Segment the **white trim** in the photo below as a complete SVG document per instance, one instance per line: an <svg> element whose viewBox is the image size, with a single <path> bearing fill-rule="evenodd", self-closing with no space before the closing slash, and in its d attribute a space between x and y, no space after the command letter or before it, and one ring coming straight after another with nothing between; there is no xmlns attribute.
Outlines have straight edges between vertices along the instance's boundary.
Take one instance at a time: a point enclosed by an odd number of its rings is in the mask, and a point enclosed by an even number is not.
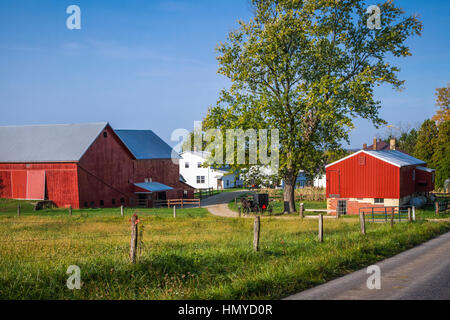
<svg viewBox="0 0 450 320"><path fill-rule="evenodd" d="M324 167L327 168L343 161L348 159L361 153L365 153L364 150L361 150L357 152L348 156L337 161L333 163L326 166Z"/></svg>
<svg viewBox="0 0 450 320"><path fill-rule="evenodd" d="M377 159L390 164L399 168L408 166L410 165L401 165L387 160L375 154L376 153L369 152L365 150L361 150L357 152L344 158L326 166L324 167L327 168L345 160L346 160L361 153L371 156ZM422 163L415 164L411 164L411 166L416 165L424 164L426 163L422 161Z"/></svg>

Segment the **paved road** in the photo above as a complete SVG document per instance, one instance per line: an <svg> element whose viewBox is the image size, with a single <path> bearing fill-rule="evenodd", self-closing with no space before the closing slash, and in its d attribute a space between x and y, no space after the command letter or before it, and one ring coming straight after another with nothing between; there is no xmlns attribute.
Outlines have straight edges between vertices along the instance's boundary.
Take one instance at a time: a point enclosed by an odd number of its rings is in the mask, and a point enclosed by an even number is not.
<svg viewBox="0 0 450 320"><path fill-rule="evenodd" d="M450 232L433 240L377 264L381 270L381 290L369 290L366 285L369 275L366 269L361 270L314 288L286 298L286 300L450 300Z"/></svg>

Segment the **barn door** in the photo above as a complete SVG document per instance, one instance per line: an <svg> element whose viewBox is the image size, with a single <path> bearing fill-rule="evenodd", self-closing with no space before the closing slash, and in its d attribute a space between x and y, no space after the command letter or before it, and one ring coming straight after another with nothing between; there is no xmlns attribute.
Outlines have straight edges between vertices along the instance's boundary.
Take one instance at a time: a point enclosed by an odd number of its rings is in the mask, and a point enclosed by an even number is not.
<svg viewBox="0 0 450 320"><path fill-rule="evenodd" d="M338 170L333 170L329 171L329 177L327 183L329 187L329 196L332 198L340 198L340 171Z"/></svg>
<svg viewBox="0 0 450 320"><path fill-rule="evenodd" d="M27 171L27 197L25 197L29 200L44 200L45 198L45 171L43 170L35 171L37 170Z"/></svg>

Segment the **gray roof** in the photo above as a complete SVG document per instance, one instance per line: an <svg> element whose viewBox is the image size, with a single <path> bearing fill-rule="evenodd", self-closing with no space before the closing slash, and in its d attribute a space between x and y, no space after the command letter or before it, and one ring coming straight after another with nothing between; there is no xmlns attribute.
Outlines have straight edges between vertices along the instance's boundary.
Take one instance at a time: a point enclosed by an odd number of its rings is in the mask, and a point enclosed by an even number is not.
<svg viewBox="0 0 450 320"><path fill-rule="evenodd" d="M115 130L116 133L122 141L132 153L136 159L140 160L151 159L178 159L181 157L173 149L151 130Z"/></svg>
<svg viewBox="0 0 450 320"><path fill-rule="evenodd" d="M83 155L107 125L109 123L104 122L100 123L55 125L6 126L0 128L0 162L62 162L79 161Z"/></svg>
<svg viewBox="0 0 450 320"><path fill-rule="evenodd" d="M400 167L415 165L423 165L427 164L423 161L413 157L405 153L395 150L379 151L371 150L373 151L368 150L364 150L364 152L369 154L379 159Z"/></svg>

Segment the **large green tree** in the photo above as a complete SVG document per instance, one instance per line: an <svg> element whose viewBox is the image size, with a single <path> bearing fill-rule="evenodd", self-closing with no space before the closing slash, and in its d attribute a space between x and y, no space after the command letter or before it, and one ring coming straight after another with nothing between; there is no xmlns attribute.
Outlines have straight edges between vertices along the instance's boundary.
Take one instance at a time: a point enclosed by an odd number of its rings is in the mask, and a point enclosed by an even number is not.
<svg viewBox="0 0 450 320"><path fill-rule="evenodd" d="M435 151L433 157L434 170L436 168L436 179L435 184L437 189L443 189L444 185L446 179L450 178L450 119L441 123L438 128L438 136L436 142Z"/></svg>
<svg viewBox="0 0 450 320"><path fill-rule="evenodd" d="M219 128L224 130L234 128L263 128L280 130L280 176L285 180L284 201L288 205L287 212L295 211L294 193L295 181L300 169L312 177L325 162L324 150L332 151L340 148L340 143L348 138L355 117L367 118L377 126L385 122L379 117L380 102L374 99L374 87L387 83L398 89L404 83L398 77L399 70L387 57L405 57L411 55L405 43L410 36L421 33L422 23L414 16L408 16L391 1L377 4L381 10L381 27L377 29L369 28L367 23L373 13L367 13L367 8L374 3L357 0L252 0L254 15L248 22L240 21L239 28L229 33L227 41L218 46L219 73L229 78L231 85L229 89L223 90L216 106L210 108L204 123L205 128Z"/></svg>

